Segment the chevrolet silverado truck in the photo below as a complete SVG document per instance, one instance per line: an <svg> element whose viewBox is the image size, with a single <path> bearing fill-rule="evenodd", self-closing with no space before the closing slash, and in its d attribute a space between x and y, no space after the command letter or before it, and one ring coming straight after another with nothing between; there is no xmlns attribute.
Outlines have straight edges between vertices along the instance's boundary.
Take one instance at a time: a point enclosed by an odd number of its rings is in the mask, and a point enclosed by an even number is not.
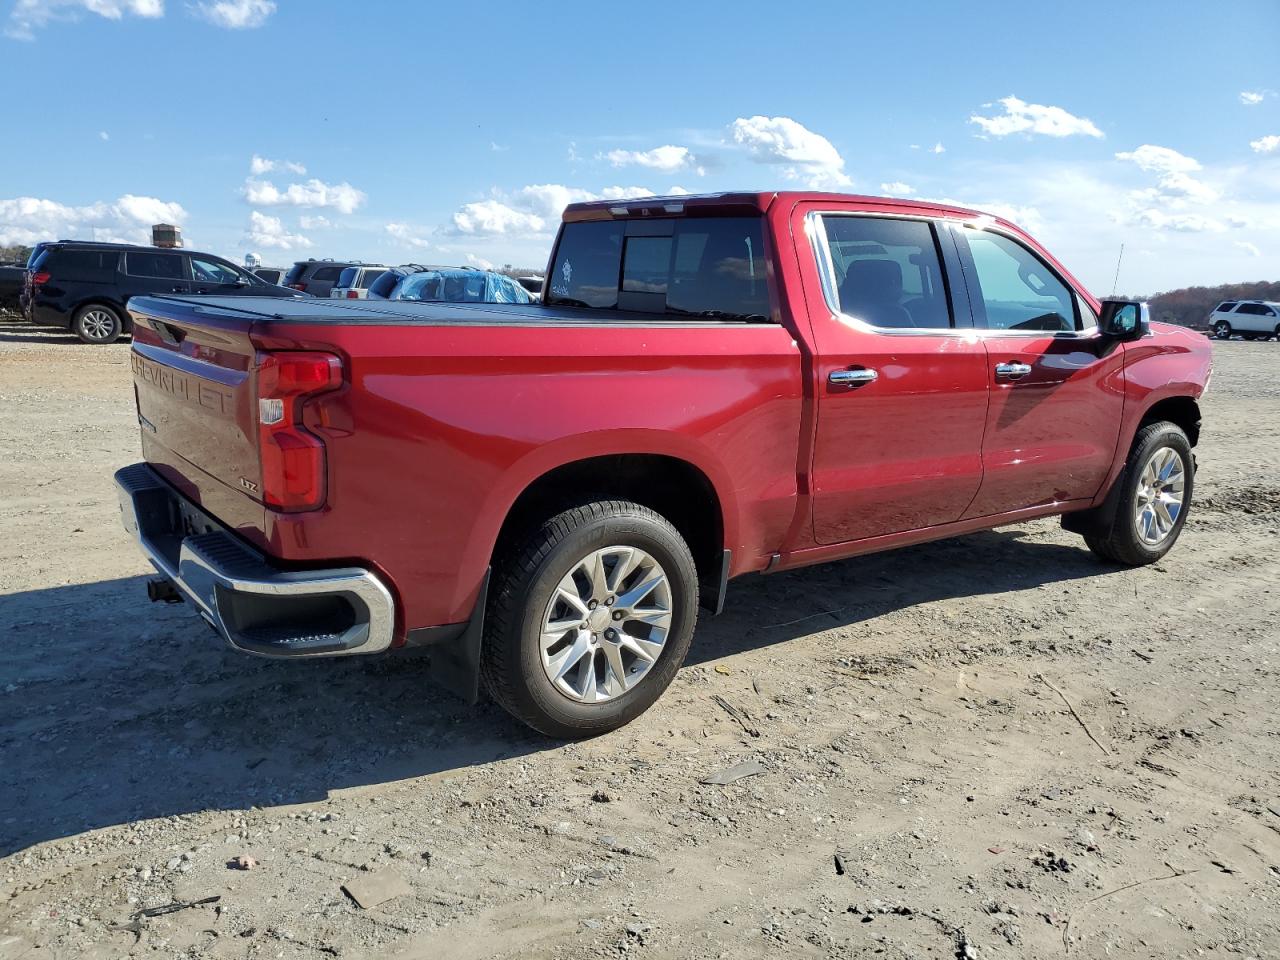
<svg viewBox="0 0 1280 960"><path fill-rule="evenodd" d="M831 194L763 192L572 204L565 210L540 303L470 304L162 296L132 298L132 364L144 460L116 474L124 522L161 575L148 583L152 599L186 600L234 649L276 658L354 655L426 648L437 679L473 701L482 685L513 715L550 736L581 737L617 728L647 709L670 683L689 650L699 609L720 612L730 578L780 571L1055 514L1106 562L1153 563L1173 546L1188 516L1210 347L1204 336L1149 321L1145 303L1097 299L1029 235L1004 219L930 203Z"/></svg>

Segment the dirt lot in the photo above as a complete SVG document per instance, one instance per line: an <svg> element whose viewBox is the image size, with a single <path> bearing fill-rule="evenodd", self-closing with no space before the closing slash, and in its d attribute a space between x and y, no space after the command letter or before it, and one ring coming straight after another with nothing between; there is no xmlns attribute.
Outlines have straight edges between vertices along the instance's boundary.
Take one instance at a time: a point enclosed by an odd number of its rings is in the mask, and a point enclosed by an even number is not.
<svg viewBox="0 0 1280 960"><path fill-rule="evenodd" d="M1162 564L1135 571L1104 566L1050 520L732 586L727 614L700 627L691 661L658 706L628 728L588 743L564 745L536 737L489 704L470 709L431 689L420 663L399 660L275 663L230 653L184 606L148 605L142 588L146 566L119 526L110 473L138 456L125 345L97 349L13 323L0 332L0 958L149 956L454 958L646 956L651 957L1280 957L1279 541L1280 347L1265 343L1217 343L1193 512L1179 546ZM341 888L354 879L402 883L400 896L363 910ZM700 784L711 773L754 759L765 772L726 786ZM144 908L210 897L219 900L116 928ZM250 871L229 866L240 855L257 860Z"/></svg>

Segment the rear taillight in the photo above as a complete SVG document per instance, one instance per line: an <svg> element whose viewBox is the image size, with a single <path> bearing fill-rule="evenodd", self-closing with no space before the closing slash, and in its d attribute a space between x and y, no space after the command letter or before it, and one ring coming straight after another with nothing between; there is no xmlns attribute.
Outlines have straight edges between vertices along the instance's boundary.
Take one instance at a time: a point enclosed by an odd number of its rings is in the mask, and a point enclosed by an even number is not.
<svg viewBox="0 0 1280 960"><path fill-rule="evenodd" d="M32 275L31 280L33 286L40 286L50 281L52 275L48 272L39 272Z"/></svg>
<svg viewBox="0 0 1280 960"><path fill-rule="evenodd" d="M306 284L301 282L296 282L294 283L287 284L288 287L300 292L306 292Z"/></svg>
<svg viewBox="0 0 1280 960"><path fill-rule="evenodd" d="M261 495L267 506L284 511L313 510L323 505L325 499L326 461L324 442L301 424L305 404L314 396L339 388L344 380L339 356L318 352L259 353L257 371L259 419L259 443L262 473Z"/></svg>
<svg viewBox="0 0 1280 960"><path fill-rule="evenodd" d="M359 297L358 291L354 289L349 289L346 293L346 299L358 299Z"/></svg>

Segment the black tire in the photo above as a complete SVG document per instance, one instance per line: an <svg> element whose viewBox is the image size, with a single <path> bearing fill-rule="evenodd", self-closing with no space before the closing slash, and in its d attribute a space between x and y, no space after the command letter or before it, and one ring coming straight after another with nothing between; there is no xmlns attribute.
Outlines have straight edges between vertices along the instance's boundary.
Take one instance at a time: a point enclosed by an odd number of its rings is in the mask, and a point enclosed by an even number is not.
<svg viewBox="0 0 1280 960"><path fill-rule="evenodd" d="M1213 330L1215 338L1223 340L1229 340L1232 335L1232 330L1228 321L1220 320L1214 324Z"/></svg>
<svg viewBox="0 0 1280 960"><path fill-rule="evenodd" d="M92 345L103 345L115 342L123 334L123 321L118 311L112 307L102 304L88 304L78 309L73 317L71 330L82 342Z"/></svg>
<svg viewBox="0 0 1280 960"><path fill-rule="evenodd" d="M1123 472L1116 482L1119 487L1119 494L1113 518L1107 528L1086 533L1085 540L1091 550L1104 559L1131 566L1145 565L1158 561L1173 547L1186 521L1192 498L1194 482L1193 460L1189 441L1183 430L1173 423L1162 421L1146 425L1137 434ZM1172 449L1180 458L1184 478L1181 508L1168 534L1157 544L1148 543L1139 533L1135 509L1143 469L1151 458L1162 448Z"/></svg>
<svg viewBox="0 0 1280 960"><path fill-rule="evenodd" d="M675 527L652 509L627 501L602 500L567 509L539 525L512 554L512 560L497 567L487 613L481 665L483 680L493 699L516 718L550 737L574 739L601 734L625 725L651 706L673 680L690 647L698 609L698 576L690 550ZM570 697L555 686L543 666L541 646L542 622L557 586L585 557L610 546L636 546L656 560L666 575L670 590L671 623L660 653L633 687L603 702L587 703Z"/></svg>

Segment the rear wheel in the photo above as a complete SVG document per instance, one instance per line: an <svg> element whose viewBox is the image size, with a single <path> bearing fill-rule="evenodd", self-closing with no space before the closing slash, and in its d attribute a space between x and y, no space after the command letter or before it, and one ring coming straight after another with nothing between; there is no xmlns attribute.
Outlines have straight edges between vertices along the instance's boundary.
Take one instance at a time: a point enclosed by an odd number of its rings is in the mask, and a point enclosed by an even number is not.
<svg viewBox="0 0 1280 960"><path fill-rule="evenodd" d="M1114 516L1108 528L1085 533L1086 543L1095 554L1118 563L1135 566L1156 562L1173 547L1185 522L1191 499L1194 477L1192 454L1186 434L1174 423L1158 422L1145 426L1136 437L1124 471L1117 481L1121 486Z"/></svg>
<svg viewBox="0 0 1280 960"><path fill-rule="evenodd" d="M697 573L691 552L676 529L658 513L632 502L608 500L589 503L560 512L536 529L499 573L487 616L481 668L486 685L495 700L517 718L550 737L577 738L600 734L621 727L647 709L671 683L690 646L698 607Z"/></svg>
<svg viewBox="0 0 1280 960"><path fill-rule="evenodd" d="M123 323L121 317L113 308L98 304L91 304L80 308L73 317L72 330L83 343L95 345L112 343L120 337L123 331Z"/></svg>
<svg viewBox="0 0 1280 960"><path fill-rule="evenodd" d="M1218 339L1226 340L1231 338L1232 332L1229 322L1221 320L1214 324L1213 328L1214 336Z"/></svg>

